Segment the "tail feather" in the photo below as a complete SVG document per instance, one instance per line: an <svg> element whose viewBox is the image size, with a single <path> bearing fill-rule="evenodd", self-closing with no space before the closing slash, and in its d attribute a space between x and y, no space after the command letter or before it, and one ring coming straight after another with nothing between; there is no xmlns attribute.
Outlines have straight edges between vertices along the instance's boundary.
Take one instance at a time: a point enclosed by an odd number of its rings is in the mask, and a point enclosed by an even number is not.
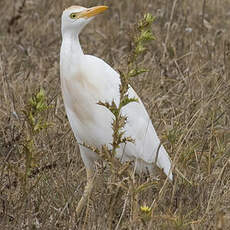
<svg viewBox="0 0 230 230"><path fill-rule="evenodd" d="M158 158L156 162L156 163L158 167L163 169L164 173L168 176L170 180L173 180L173 177L171 168L172 166L170 158L169 158L168 154L163 146L161 146L159 152L158 156L157 156Z"/></svg>

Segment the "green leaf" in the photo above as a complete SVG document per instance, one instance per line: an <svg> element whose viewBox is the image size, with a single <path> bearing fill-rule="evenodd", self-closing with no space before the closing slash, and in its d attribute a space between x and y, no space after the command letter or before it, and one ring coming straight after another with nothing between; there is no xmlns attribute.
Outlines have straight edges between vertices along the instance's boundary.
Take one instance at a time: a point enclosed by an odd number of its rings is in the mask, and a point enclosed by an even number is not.
<svg viewBox="0 0 230 230"><path fill-rule="evenodd" d="M38 101L44 101L45 96L45 92L44 89L40 88L40 91L37 93L36 98Z"/></svg>
<svg viewBox="0 0 230 230"><path fill-rule="evenodd" d="M144 52L146 49L143 45L144 44L140 43L136 46L135 53L138 55Z"/></svg>
<svg viewBox="0 0 230 230"><path fill-rule="evenodd" d="M140 74L147 72L148 70L144 68L139 68L141 69L133 69L128 73L129 77L134 77Z"/></svg>
<svg viewBox="0 0 230 230"><path fill-rule="evenodd" d="M140 38L139 36L140 41L148 41L156 39L155 38L150 30L143 30L141 33Z"/></svg>
<svg viewBox="0 0 230 230"><path fill-rule="evenodd" d="M147 23L152 24L154 22L155 18L154 16L149 13L147 13L144 15L144 19Z"/></svg>
<svg viewBox="0 0 230 230"><path fill-rule="evenodd" d="M120 108L121 108L132 102L138 102L138 99L133 97L134 98L129 98L127 94L126 96L123 96L125 97L121 100L120 104Z"/></svg>

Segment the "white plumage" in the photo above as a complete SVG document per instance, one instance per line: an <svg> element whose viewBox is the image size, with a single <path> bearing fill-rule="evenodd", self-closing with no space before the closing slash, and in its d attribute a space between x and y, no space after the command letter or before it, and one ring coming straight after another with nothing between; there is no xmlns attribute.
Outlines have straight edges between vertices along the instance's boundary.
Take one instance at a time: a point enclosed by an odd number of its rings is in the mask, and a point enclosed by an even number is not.
<svg viewBox="0 0 230 230"><path fill-rule="evenodd" d="M107 102L115 101L119 105L119 87L120 81L119 74L104 61L94 56L84 54L80 45L78 36L84 26L93 19L95 15L108 8L104 6L94 7L89 9L77 6L72 6L64 11L62 17L62 41L60 57L60 69L62 93L66 111L70 124L78 143L84 142L92 146L99 147L112 142L112 130L111 126L113 115L109 110L104 107L97 104L98 101ZM135 141L135 143L129 143L124 146L120 146L117 156L122 160L135 160L137 172L147 169L151 171L154 164L157 151L160 143L151 121L140 99L134 90L130 86L129 91L129 96L137 98L139 102L134 102L129 104L123 108L122 113L128 117L125 127L125 136L131 136ZM160 146L157 160L157 164L165 173L172 180L171 166L171 162L169 157L163 146ZM94 165L94 161L97 159L97 155L93 152L80 145L81 156L87 169L92 170Z"/></svg>

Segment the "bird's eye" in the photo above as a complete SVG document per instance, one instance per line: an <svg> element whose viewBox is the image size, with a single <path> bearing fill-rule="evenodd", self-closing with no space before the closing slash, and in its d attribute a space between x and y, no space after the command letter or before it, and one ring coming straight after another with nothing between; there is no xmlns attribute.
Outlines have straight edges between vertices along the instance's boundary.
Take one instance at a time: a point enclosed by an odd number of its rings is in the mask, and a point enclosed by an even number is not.
<svg viewBox="0 0 230 230"><path fill-rule="evenodd" d="M76 19L77 18L77 14L75 13L71 13L70 16L71 19Z"/></svg>

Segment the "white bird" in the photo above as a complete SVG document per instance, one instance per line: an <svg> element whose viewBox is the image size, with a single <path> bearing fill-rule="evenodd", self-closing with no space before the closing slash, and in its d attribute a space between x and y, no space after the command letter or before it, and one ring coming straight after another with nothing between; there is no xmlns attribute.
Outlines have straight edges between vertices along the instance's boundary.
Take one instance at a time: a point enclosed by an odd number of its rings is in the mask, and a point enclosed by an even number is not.
<svg viewBox="0 0 230 230"><path fill-rule="evenodd" d="M103 145L112 143L112 136L113 132L111 125L113 118L113 114L106 108L97 104L99 101L111 103L113 99L118 106L120 95L119 91L120 79L119 74L103 60L91 55L85 55L82 50L79 40L79 35L82 29L98 14L106 10L108 6L99 6L88 8L77 6L71 6L63 11L61 27L62 35L62 42L60 54L60 73L62 94L67 115L73 132L79 144L84 143L99 148ZM146 169L151 172L154 166L155 160L158 167L162 168L165 174L172 180L171 163L170 159L164 147L160 145L160 141L157 135L147 112L143 104L138 96L131 86L128 91L129 97L134 97L138 99L138 102L133 102L124 107L122 111L123 115L127 116L127 122L125 126L125 136L130 136L136 141L119 147L117 157L123 161L131 160L135 162L135 167L137 172L145 171ZM93 185L94 166L95 162L98 158L97 154L83 146L79 145L81 156L86 168L87 174L87 183L85 190L76 210L79 213L92 189Z"/></svg>

